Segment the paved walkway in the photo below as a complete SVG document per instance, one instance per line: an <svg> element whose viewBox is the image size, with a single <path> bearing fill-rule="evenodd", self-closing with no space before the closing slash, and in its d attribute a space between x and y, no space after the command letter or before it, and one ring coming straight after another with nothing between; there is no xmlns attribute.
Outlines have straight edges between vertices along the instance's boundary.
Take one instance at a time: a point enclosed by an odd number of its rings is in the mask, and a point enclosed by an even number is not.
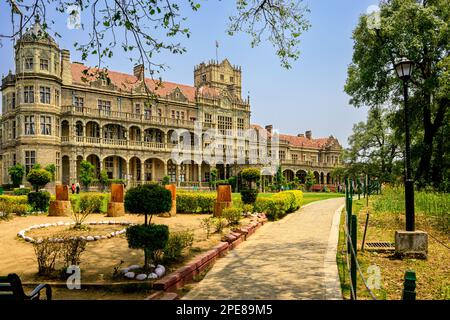
<svg viewBox="0 0 450 320"><path fill-rule="evenodd" d="M291 214L279 221L265 224L248 240L244 242L215 263L204 279L193 288L183 299L336 299L340 299L340 290L335 259L339 226L339 215L335 213L344 203L344 198L335 198L312 203Z"/></svg>

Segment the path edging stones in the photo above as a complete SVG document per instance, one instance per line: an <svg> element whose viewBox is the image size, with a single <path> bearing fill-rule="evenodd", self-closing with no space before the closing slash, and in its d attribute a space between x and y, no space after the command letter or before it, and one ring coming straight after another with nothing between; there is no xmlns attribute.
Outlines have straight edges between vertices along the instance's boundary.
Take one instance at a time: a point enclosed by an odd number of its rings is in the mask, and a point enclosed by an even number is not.
<svg viewBox="0 0 450 320"><path fill-rule="evenodd" d="M167 275L163 278L156 281L153 285L153 289L165 292L173 292L181 288L192 280L197 275L201 273L208 268L219 258L223 257L228 251L233 249L238 245L244 241L260 227L267 222L267 218L265 216L261 216L258 221L254 221L243 227L241 227L222 237L222 242L217 245L213 248L199 255L194 258L184 266ZM154 294L146 299L157 299L161 295Z"/></svg>

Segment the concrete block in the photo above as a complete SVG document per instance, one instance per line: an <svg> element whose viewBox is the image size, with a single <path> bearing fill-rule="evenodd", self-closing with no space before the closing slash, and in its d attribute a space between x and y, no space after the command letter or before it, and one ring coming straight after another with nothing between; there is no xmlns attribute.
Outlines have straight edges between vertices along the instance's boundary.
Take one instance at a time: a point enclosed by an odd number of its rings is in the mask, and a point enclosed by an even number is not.
<svg viewBox="0 0 450 320"><path fill-rule="evenodd" d="M428 235L426 232L417 230L418 231L409 231L397 230L395 234L395 251L396 255L403 257L417 257L426 259L428 251Z"/></svg>

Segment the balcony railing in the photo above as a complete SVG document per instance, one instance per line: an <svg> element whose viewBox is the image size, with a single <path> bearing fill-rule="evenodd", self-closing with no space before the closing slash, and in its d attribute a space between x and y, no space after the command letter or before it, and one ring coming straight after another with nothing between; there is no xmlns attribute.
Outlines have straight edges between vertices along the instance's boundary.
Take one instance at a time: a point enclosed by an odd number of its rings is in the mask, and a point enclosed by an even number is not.
<svg viewBox="0 0 450 320"><path fill-rule="evenodd" d="M337 163L331 163L321 162L309 161L293 160L281 159L280 161L282 165L299 165L303 166L322 167L335 167L340 165Z"/></svg>
<svg viewBox="0 0 450 320"><path fill-rule="evenodd" d="M140 114L125 112L108 110L91 108L86 107L66 106L62 106L60 111L64 114L74 115L85 116L92 118L112 119L117 120L126 120L135 122L139 122L145 124L153 124L170 126L177 127L194 128L194 121L190 120L167 118L168 117L151 116L147 114Z"/></svg>

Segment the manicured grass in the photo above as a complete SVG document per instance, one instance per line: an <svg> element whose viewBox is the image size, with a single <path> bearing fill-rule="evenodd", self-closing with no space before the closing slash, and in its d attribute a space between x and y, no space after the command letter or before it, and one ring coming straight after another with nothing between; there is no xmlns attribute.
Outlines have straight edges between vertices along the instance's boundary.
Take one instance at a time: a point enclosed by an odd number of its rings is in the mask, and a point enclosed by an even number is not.
<svg viewBox="0 0 450 320"><path fill-rule="evenodd" d="M382 195L370 197L369 207L366 207L366 199L353 200L353 213L357 215L358 223L358 240L357 253L362 272L366 280L374 274L369 271L377 267L380 271L380 287L372 290L376 297L381 300L400 300L402 296L404 272L408 270L415 270L417 279L416 286L417 299L444 300L450 299L450 281L449 272L450 250L443 245L450 243L450 236L447 231L442 230L442 226L437 225L435 219L425 212L416 211L416 229L425 231L429 233L428 260L414 259L399 259L395 257L393 252L385 252L361 251L367 210L370 214L366 238L366 242L385 241L394 243L395 230L405 230L405 218L404 213L381 211L375 210L375 203L377 207L382 202L387 202L387 193ZM350 298L349 275L347 270L346 261L343 226L345 219L345 208L342 214L337 259L343 295L346 299ZM357 293L358 299L371 299L359 274L357 278Z"/></svg>
<svg viewBox="0 0 450 320"><path fill-rule="evenodd" d="M333 198L344 197L344 194L337 193L315 192L304 192L303 195L303 205L316 201L318 201ZM272 197L272 196L277 193L259 193L258 196L260 198L268 198ZM233 192L232 197L233 202L240 202L240 194L238 193L234 193Z"/></svg>
<svg viewBox="0 0 450 320"><path fill-rule="evenodd" d="M333 198L343 197L346 195L338 193L317 192L304 192L303 195L303 205L316 201L328 199Z"/></svg>

